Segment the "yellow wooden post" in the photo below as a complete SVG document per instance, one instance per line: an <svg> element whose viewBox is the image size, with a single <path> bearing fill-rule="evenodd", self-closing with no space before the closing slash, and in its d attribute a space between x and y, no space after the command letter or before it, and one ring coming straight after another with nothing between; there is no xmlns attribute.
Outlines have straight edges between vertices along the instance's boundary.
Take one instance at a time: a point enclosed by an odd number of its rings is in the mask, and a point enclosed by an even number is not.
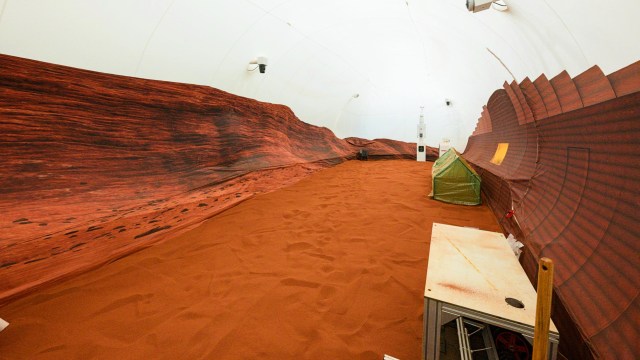
<svg viewBox="0 0 640 360"><path fill-rule="evenodd" d="M548 343L550 320L552 298L553 286L553 273L554 265L552 259L542 257L539 262L537 289L537 299L533 349L533 360L548 360Z"/></svg>

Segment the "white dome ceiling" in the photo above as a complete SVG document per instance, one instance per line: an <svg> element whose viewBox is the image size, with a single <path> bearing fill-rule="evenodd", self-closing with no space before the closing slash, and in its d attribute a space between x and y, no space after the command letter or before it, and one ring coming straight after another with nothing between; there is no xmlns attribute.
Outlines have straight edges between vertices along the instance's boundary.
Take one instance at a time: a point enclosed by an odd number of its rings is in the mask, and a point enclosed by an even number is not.
<svg viewBox="0 0 640 360"><path fill-rule="evenodd" d="M464 0L121 0L99 1L75 0L0 0L0 53L115 74L206 85L263 101L288 105L305 122L330 128L339 137L389 138L414 142L420 107L424 105L427 124L427 143L436 146L442 137L450 138L456 147L463 149L490 94L504 83L546 73L549 78L566 69L572 77L596 64L607 74L640 59L640 21L640 0L622 0L615 2L566 0L544 1L506 0L510 11L467 12ZM267 56L269 63L265 74L247 71L249 62L258 56ZM445 106L445 99L451 99L452 107Z"/></svg>

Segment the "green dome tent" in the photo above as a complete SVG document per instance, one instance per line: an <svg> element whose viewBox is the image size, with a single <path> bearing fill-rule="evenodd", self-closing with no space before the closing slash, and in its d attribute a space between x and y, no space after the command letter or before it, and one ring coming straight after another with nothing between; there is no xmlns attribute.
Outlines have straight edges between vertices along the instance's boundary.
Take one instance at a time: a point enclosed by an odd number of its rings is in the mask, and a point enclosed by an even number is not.
<svg viewBox="0 0 640 360"><path fill-rule="evenodd" d="M431 195L434 199L450 203L466 205L477 205L481 204L481 197L480 193L481 185L481 181L480 177L474 170L460 155L454 148L451 148L435 161L432 168L432 190Z"/></svg>

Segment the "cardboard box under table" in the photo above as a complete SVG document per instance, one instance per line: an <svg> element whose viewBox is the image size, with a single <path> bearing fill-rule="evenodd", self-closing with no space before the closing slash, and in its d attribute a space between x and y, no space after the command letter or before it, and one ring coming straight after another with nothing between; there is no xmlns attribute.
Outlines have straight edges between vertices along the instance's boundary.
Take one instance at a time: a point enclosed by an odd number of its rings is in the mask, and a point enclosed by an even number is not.
<svg viewBox="0 0 640 360"><path fill-rule="evenodd" d="M510 347L512 351L530 352L530 345L524 339L532 343L534 331L536 303L536 293L503 234L462 227L433 223L432 235L424 296L425 303L423 345L423 359L432 360L448 357L454 352L456 358L469 359L475 358L498 359L500 347ZM559 333L551 321L549 332L549 359L556 360L559 339ZM457 340L457 345L448 344L442 331L449 329L449 339ZM497 331L504 331L498 337L494 339ZM447 353L445 347L449 348L449 355L442 355Z"/></svg>

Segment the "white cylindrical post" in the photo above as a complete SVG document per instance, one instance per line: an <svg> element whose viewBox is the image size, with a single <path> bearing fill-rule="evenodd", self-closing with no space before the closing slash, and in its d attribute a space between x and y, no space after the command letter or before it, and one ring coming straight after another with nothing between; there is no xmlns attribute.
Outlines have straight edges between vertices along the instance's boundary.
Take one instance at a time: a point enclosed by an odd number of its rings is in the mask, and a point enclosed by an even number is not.
<svg viewBox="0 0 640 360"><path fill-rule="evenodd" d="M426 161L426 151L425 136L426 126L424 121L424 117L423 113L424 107L421 107L421 113L419 118L419 122L417 128L417 161Z"/></svg>

